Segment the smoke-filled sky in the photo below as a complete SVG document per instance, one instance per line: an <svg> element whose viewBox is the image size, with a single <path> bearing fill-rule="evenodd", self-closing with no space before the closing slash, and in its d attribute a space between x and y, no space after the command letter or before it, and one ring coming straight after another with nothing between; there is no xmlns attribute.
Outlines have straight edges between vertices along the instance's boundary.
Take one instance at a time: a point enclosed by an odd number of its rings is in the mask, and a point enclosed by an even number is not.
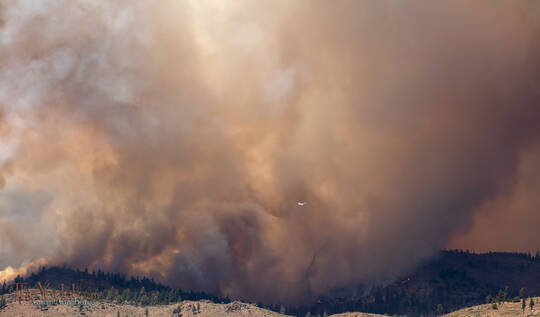
<svg viewBox="0 0 540 317"><path fill-rule="evenodd" d="M43 264L63 264L151 276L177 287L226 294L241 299L298 302L336 288L389 281L446 247L480 250L535 250L540 247L540 166L540 3L536 1L344 1L281 1L0 0L0 271L0 278Z"/></svg>

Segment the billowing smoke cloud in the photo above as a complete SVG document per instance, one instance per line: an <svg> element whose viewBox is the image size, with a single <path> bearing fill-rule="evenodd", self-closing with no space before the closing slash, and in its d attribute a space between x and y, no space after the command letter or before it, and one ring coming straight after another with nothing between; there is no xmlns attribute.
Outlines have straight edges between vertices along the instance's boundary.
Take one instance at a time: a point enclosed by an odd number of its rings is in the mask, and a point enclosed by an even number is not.
<svg viewBox="0 0 540 317"><path fill-rule="evenodd" d="M2 187L0 191L0 268L10 267L0 277L30 263L64 264L152 276L173 285L253 300L298 302L332 289L387 281L411 269L472 227L475 213L519 188L523 154L538 145L540 111L539 60L540 5L536 2L459 1L445 2L421 1L202 2L150 1L6 1L2 2L0 38L0 160Z"/></svg>

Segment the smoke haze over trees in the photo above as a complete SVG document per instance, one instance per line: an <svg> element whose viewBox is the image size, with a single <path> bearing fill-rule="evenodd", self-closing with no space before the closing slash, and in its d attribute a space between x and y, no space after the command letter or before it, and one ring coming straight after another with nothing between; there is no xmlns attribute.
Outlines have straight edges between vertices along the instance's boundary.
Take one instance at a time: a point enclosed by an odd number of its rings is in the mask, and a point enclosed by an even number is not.
<svg viewBox="0 0 540 317"><path fill-rule="evenodd" d="M253 300L302 303L332 289L389 282L449 245L480 249L535 250L540 246L538 233L540 171L536 163L540 157L540 87L539 58L540 4L535 1L406 1L309 1L236 1L228 3L161 1L7 1L0 5L0 279L9 278L43 264L93 268L151 277L177 287Z"/></svg>

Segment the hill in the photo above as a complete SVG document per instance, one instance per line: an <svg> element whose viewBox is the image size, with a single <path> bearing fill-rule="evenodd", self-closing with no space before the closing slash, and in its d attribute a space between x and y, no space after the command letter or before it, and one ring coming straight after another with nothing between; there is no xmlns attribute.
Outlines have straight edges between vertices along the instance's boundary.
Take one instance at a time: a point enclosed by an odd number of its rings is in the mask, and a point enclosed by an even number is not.
<svg viewBox="0 0 540 317"><path fill-rule="evenodd" d="M337 296L338 292L330 293L320 297L311 304L294 307L284 307L278 303L263 304L259 302L258 307L277 312L281 311L291 315L304 316L309 312L313 315L326 313L333 314L357 311L381 314L417 316L433 316L440 304L444 313L475 305L484 304L488 295L509 300L518 295L523 287L525 296L540 296L540 256L516 253L492 253L478 254L460 251L441 251L436 258L421 265L416 271L399 278L393 284L376 287L357 296ZM147 278L132 277L128 279L120 274L97 271L77 270L64 267L49 267L24 278L18 277L17 281L26 281L33 288L38 281L50 284L51 288L59 289L62 283L68 287L74 283L77 290L95 292L104 300L120 304L147 306L156 305L167 305L184 300L207 300L211 302L229 304L229 299L201 292L193 292L169 287ZM3 286L0 293L8 292L9 286Z"/></svg>
<svg viewBox="0 0 540 317"><path fill-rule="evenodd" d="M526 310L522 310L522 305L518 302L510 302L499 305L494 309L493 305L489 304L480 305L466 308L444 315L446 317L470 317L474 316L491 317L522 316L527 317L536 316L540 316L540 298L536 296L533 300L535 304L534 308L532 309L527 305L525 309ZM530 299L528 299L526 304L528 304Z"/></svg>
<svg viewBox="0 0 540 317"><path fill-rule="evenodd" d="M30 288L37 288L38 281L52 289L60 289L62 284L68 289L74 288L78 291L91 292L97 294L99 298L110 301L116 301L120 303L137 303L143 305L153 305L174 303L183 300L209 300L213 302L217 302L230 303L229 299L202 292L184 291L178 288L174 288L167 286L145 277L140 278L136 277L126 278L123 274L98 271L90 272L87 270L79 270L63 267L43 267L37 272L23 278L19 276L15 278L14 282L26 282ZM8 285L4 284L0 290L0 294L9 293L13 292L15 288L12 283Z"/></svg>
<svg viewBox="0 0 540 317"><path fill-rule="evenodd" d="M464 251L441 251L438 257L421 265L417 270L399 278L393 284L377 287L364 296L356 297L333 297L331 293L326 296L322 296L314 306L316 310L337 313L347 311L364 311L383 314L384 313L414 316L425 315L433 315L436 311L439 304L443 306L443 312L449 312L461 308L485 303L487 295L495 297L501 292L503 297L505 288L509 289L505 297L512 298L519 295L520 289L524 288L525 294L529 296L540 296L540 256L520 253L494 253L477 254Z"/></svg>
<svg viewBox="0 0 540 317"><path fill-rule="evenodd" d="M41 310L35 307L29 302L18 303L14 302L14 294L10 294L7 307L0 310L0 316L35 316L46 317L69 316L121 317L152 316L180 316L185 317L189 316L206 317L222 316L235 317L243 316L266 317L284 317L284 315L254 306L254 305L238 302L234 302L226 304L217 304L207 300L195 301L183 301L177 304L145 306L145 307L126 304L120 304L107 302L99 303L90 307L79 308L74 306L62 305L49 306L46 310Z"/></svg>

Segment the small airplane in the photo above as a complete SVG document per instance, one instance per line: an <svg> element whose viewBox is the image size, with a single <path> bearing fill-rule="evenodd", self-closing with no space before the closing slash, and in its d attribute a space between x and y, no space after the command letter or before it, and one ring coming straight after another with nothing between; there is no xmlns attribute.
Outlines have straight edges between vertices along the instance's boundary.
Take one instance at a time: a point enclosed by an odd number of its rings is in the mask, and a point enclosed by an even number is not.
<svg viewBox="0 0 540 317"><path fill-rule="evenodd" d="M307 204L306 202L299 202L297 203L299 206L303 206Z"/></svg>

